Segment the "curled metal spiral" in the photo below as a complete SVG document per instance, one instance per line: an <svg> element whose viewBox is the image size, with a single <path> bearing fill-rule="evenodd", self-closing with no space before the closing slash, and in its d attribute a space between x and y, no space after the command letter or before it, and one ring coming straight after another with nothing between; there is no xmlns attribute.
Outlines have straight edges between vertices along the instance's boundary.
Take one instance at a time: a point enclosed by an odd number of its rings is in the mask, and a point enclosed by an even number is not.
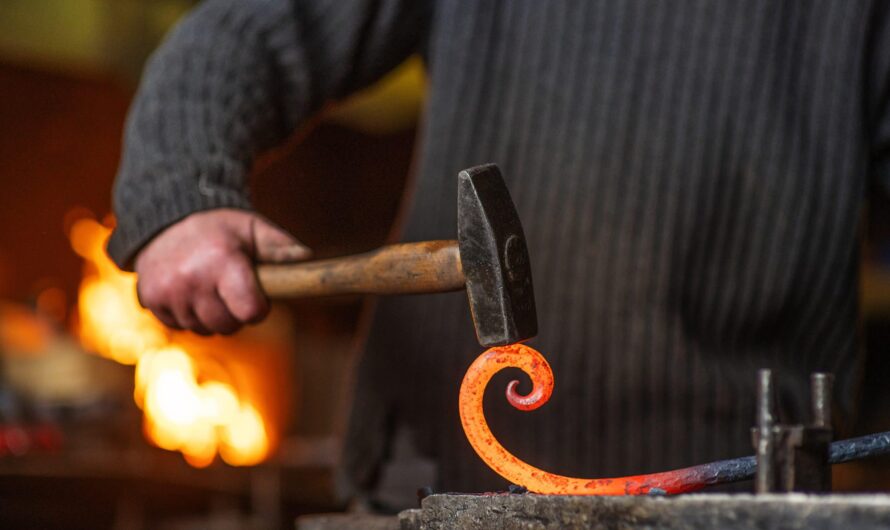
<svg viewBox="0 0 890 530"><path fill-rule="evenodd" d="M615 478L577 478L553 474L524 462L504 448L491 432L484 416L483 399L486 386L493 376L502 369L513 367L523 370L532 380L533 390L524 397L516 392L517 381L509 382L506 391L506 399L517 409L527 411L539 408L549 400L554 386L553 373L545 358L533 348L519 344L491 348L479 356L469 368L461 384L459 404L460 415L466 437L480 458L493 470L512 483L524 486L531 492L546 494L592 495L619 495L672 494L693 491L721 481L719 462L665 472Z"/></svg>

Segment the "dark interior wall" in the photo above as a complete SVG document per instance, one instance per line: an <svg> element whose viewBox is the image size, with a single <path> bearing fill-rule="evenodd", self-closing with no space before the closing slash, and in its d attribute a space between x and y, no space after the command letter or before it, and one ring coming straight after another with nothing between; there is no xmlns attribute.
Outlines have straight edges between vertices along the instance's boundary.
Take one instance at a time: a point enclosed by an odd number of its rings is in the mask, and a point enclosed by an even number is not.
<svg viewBox="0 0 890 530"><path fill-rule="evenodd" d="M110 191L119 157L121 132L132 90L121 84L94 76L64 75L0 64L0 297L25 301L48 283L58 284L73 296L80 273L80 262L68 245L63 220L66 213L76 207L85 207L101 217L110 211ZM255 202L260 210L293 231L323 256L367 248L384 240L396 211L410 158L413 131L381 136L370 136L341 127L322 124L292 149L287 149L276 158L264 160L262 171L253 177Z"/></svg>
<svg viewBox="0 0 890 530"><path fill-rule="evenodd" d="M44 287L55 286L65 290L69 306L75 302L82 263L70 248L65 231L65 215L76 208L87 208L100 218L110 212L111 188L120 153L121 135L132 91L127 85L96 76L57 74L0 63L0 299L29 303ZM340 126L323 123L309 133L261 159L251 183L257 209L292 231L321 257L367 250L385 241L399 204L411 157L414 131L374 136ZM311 435L328 435L336 431L343 406L341 386L346 384L353 346L353 334L362 302L356 297L288 303L293 317L299 379L294 386L296 414L292 432Z"/></svg>
<svg viewBox="0 0 890 530"><path fill-rule="evenodd" d="M314 250L314 257L327 257L368 250L380 245L387 239L401 203L404 185L409 168L414 137L414 130L379 136L364 134L338 125L322 123L297 144L266 157L257 164L258 169L252 179L252 200L257 209L286 228Z"/></svg>
<svg viewBox="0 0 890 530"><path fill-rule="evenodd" d="M0 297L25 301L48 283L63 287L70 298L74 293L80 273L80 259L70 250L63 225L64 214L76 206L86 207L101 216L108 211L110 188L119 155L121 127L130 97L129 91L107 79L71 76L34 71L9 65L0 65L0 243Z"/></svg>

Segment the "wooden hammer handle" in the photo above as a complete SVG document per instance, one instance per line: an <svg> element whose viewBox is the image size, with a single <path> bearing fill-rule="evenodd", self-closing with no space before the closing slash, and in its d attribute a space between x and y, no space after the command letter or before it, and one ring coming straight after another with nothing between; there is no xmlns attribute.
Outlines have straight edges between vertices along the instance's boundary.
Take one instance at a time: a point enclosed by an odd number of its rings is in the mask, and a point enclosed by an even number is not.
<svg viewBox="0 0 890 530"><path fill-rule="evenodd" d="M309 297L342 294L396 294L441 292L458 290L464 288L465 280L461 265L457 241L431 241L390 245L365 254L303 263L276 265L260 265L257 269L259 281L266 294L272 297Z"/></svg>

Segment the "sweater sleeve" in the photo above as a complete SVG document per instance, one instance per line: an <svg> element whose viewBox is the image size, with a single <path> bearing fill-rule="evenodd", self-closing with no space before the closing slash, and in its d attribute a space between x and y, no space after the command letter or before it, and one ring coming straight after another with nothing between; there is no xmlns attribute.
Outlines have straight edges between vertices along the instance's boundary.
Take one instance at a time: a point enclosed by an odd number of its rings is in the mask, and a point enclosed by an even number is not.
<svg viewBox="0 0 890 530"><path fill-rule="evenodd" d="M223 207L250 208L246 178L255 155L281 141L327 101L340 99L376 80L418 49L428 23L427 3L415 0L206 0L182 20L150 58L126 123L123 154L113 191L113 207L118 222L106 247L110 256L120 267L129 269L137 251L162 229L196 211Z"/></svg>

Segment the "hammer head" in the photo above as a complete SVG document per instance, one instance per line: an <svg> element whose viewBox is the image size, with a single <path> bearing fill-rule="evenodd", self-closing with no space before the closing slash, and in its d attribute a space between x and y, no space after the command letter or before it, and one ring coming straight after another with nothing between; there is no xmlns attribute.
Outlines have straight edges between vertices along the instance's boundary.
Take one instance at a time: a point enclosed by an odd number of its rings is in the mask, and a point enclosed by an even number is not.
<svg viewBox="0 0 890 530"><path fill-rule="evenodd" d="M537 321L529 257L524 233L516 210L497 165L488 164L460 171L458 181L458 244L470 307L479 343L486 347L514 343L534 337L537 332Z"/></svg>

